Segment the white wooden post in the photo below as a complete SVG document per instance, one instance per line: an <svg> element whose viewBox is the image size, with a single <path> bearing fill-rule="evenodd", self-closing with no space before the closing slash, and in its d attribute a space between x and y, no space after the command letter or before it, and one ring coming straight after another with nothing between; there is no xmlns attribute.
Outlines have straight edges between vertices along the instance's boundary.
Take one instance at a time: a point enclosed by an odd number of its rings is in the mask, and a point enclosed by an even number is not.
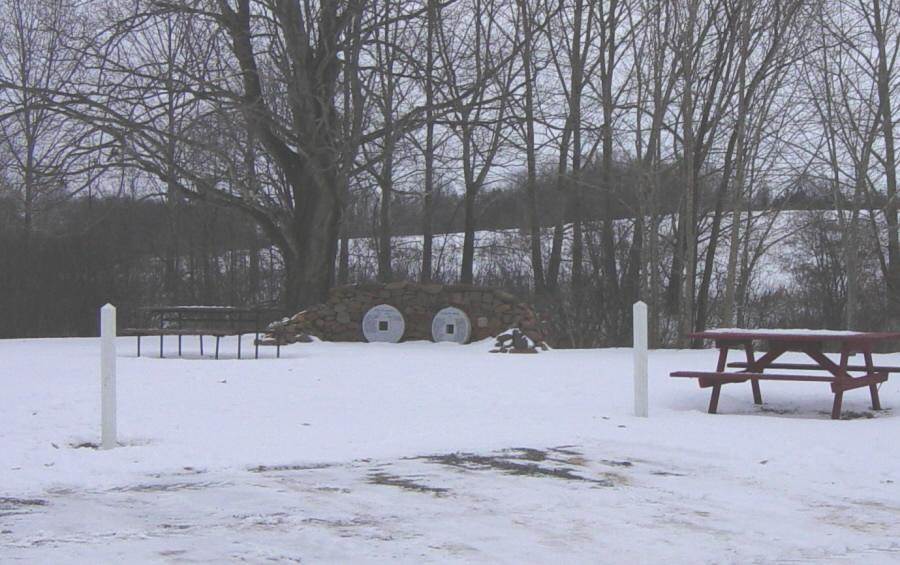
<svg viewBox="0 0 900 565"><path fill-rule="evenodd" d="M112 304L107 304L101 308L101 421L102 425L101 434L101 449L111 449L116 446L117 439L116 418L116 348L115 344L116 332L116 309Z"/></svg>
<svg viewBox="0 0 900 565"><path fill-rule="evenodd" d="M647 306L643 301L638 301L633 306L633 333L634 397L634 411L636 416L643 417L648 417L648 337Z"/></svg>

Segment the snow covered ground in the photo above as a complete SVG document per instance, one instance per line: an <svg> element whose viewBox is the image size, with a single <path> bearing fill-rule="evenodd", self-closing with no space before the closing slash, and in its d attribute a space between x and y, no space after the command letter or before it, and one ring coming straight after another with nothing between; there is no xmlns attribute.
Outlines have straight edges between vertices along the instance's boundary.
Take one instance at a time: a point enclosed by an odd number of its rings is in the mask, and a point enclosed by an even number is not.
<svg viewBox="0 0 900 565"><path fill-rule="evenodd" d="M422 562L561 563L900 563L900 376L881 386L883 412L870 413L866 389L846 393L843 407L850 420L830 421L831 393L824 383L762 383L764 407L754 407L748 383L724 386L719 415L705 414L708 394L690 380L667 378L669 370L714 367L712 351L656 351L650 357L651 418L631 417L631 350L554 351L535 355L490 355L490 344L297 344L259 360L201 360L190 338L187 358L135 358L132 338L119 341L119 425L122 448L101 452L88 446L99 439L98 339L0 340L0 561L40 563L294 561L312 563ZM876 361L900 365L900 355L887 355ZM222 350L233 355L234 343L225 343Z"/></svg>

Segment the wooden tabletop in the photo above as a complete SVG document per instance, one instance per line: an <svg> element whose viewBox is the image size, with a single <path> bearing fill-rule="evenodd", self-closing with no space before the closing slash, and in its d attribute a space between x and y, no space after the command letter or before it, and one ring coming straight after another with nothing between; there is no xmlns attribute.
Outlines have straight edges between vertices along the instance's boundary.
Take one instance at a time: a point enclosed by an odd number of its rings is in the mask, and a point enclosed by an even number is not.
<svg viewBox="0 0 900 565"><path fill-rule="evenodd" d="M253 307L243 307L214 305L210 306L206 305L178 305L174 306L153 306L140 308L140 310L155 313L253 313L271 310L275 312L275 308L263 306Z"/></svg>
<svg viewBox="0 0 900 565"><path fill-rule="evenodd" d="M900 332L867 332L795 329L751 329L729 328L727 329L713 329L690 334L690 338L729 341L748 341L759 340L783 342L819 342L830 341L853 342L870 342L900 339Z"/></svg>

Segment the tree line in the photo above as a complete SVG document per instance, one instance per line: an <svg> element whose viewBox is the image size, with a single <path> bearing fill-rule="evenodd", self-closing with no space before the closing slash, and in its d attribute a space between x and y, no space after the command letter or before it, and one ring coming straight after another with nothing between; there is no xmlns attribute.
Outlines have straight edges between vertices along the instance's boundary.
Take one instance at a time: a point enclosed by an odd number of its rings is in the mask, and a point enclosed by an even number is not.
<svg viewBox="0 0 900 565"><path fill-rule="evenodd" d="M277 249L278 297L288 310L319 302L331 286L360 276L352 249L361 236L370 237L376 263L371 276L384 281L411 274L422 281L484 282L479 235L500 216L520 230L527 276L505 282L529 292L574 346L627 341L631 303L640 299L649 303L652 342L689 344L689 332L711 325L750 324L766 305L752 289L783 210L802 200L830 205L833 213L803 226L828 241L797 250L800 264L811 258L837 257L830 280L839 280L835 316L815 322L862 328L873 290L891 328L900 320L900 241L898 237L894 124L900 8L894 0L7 0L0 8L0 203L5 201L17 253L5 246L9 268L53 272L33 265L31 249L46 243L49 219L71 199L151 199L163 204L160 277L172 300L185 276L185 218L225 209L252 258L264 247ZM452 228L463 238L452 269L436 266L435 238ZM397 247L397 235L418 234L415 269ZM207 244L208 265L219 264L229 233Z"/></svg>

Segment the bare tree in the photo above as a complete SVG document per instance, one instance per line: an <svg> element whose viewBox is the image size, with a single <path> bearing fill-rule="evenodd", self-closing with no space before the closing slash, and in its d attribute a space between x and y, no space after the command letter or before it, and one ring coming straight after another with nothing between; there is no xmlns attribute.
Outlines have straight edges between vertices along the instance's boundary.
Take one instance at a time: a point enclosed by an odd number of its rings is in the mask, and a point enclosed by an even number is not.
<svg viewBox="0 0 900 565"><path fill-rule="evenodd" d="M682 86L683 87L681 104L683 159L684 165L685 198L680 221L684 227L683 236L685 251L685 283L680 311L682 316L681 327L682 340L686 340L693 326L695 287L696 244L695 231L695 206L697 191L695 160L694 102L695 74L694 66L695 48L695 38L698 16L698 0L686 0L687 8L681 24L681 40L680 47Z"/></svg>
<svg viewBox="0 0 900 565"><path fill-rule="evenodd" d="M651 344L659 344L661 287L660 211L659 206L661 169L664 165L662 154L667 114L678 79L678 61L669 39L674 23L672 4L647 1L640 5L642 16L640 32L631 34L632 56L638 67L635 73L635 153L641 161L642 172L637 192L636 222L643 222L646 217L650 223L644 228L648 251L641 258L642 268L646 274L641 275L636 291L642 295L640 285L648 285L647 299L649 307L649 336ZM646 130L643 121L645 114L650 122Z"/></svg>
<svg viewBox="0 0 900 565"><path fill-rule="evenodd" d="M256 221L281 252L286 273L284 300L290 306L320 301L334 280L339 223L348 179L355 170L347 168L359 146L387 136L387 127L377 126L362 132L362 119L349 120L356 127L347 132L338 105L343 87L358 88L360 46L383 26L383 15L353 1L312 4L291 0L269 2L238 0L235 5L211 1L195 4L148 2L149 11L118 19L95 48L96 67L103 70L102 81L86 83L66 101L70 111L99 124L117 139L129 162L155 174L166 183L175 182L186 198L205 200L238 209ZM160 114L154 110L135 116L126 108L135 95L148 99L157 96L158 77L151 72L135 73L128 57L133 32L179 14L189 18L193 32L175 80L188 96L181 103L184 111L192 112L192 121L224 127L224 116L239 112L241 126L247 129L277 173L276 182L251 193L238 175L233 175L229 148L214 145L215 138L181 136L195 154L206 153L205 171L180 162L177 179L158 157L167 135ZM420 109L407 116L396 116L392 126L404 132L416 122ZM359 95L352 95L350 113L359 114L363 111ZM415 9L390 18L409 19L420 15ZM190 131L193 125L187 121L182 127Z"/></svg>
<svg viewBox="0 0 900 565"><path fill-rule="evenodd" d="M900 34L894 2L859 2L842 0L823 4L819 12L819 24L826 32L828 43L823 46L821 56L809 61L817 78L809 81L817 90L826 92L825 100L814 100L817 115L828 140L826 162L830 168L836 209L846 234L842 241L847 270L845 321L848 327L857 323L859 284L859 220L862 206L869 208L866 214L884 246L879 247L879 261L885 286L887 312L892 326L897 318L897 261L898 253L895 139L893 129L893 97L896 91L895 70ZM884 187L884 196L878 198L883 204L884 223L878 228L872 208L879 185ZM844 210L848 210L849 218L844 218Z"/></svg>
<svg viewBox="0 0 900 565"><path fill-rule="evenodd" d="M536 88L538 69L535 53L538 46L537 43L544 33L536 16L542 12L535 7L540 3L527 0L516 0L518 9L518 27L522 34L522 46L521 51L524 86L524 96L522 102L522 118L525 130L524 135L526 160L525 203L529 234L530 254L535 292L540 295L545 291L544 264L542 250L542 231L538 211L537 184L537 171L538 149L535 135L536 115Z"/></svg>
<svg viewBox="0 0 900 565"><path fill-rule="evenodd" d="M377 109L384 135L366 149L367 168L380 190L378 233L378 279L384 282L392 281L392 220L391 215L392 203L396 193L395 184L397 180L395 170L398 164L398 146L403 137L395 122L410 95L411 82L403 77L412 76L414 63L408 56L404 56L412 46L406 41L409 20L402 18L401 4L393 0L383 0L380 7L376 3L374 9L381 9L383 25L374 30L372 53L368 53L374 64L373 73L374 85L365 98ZM428 101L429 110L432 102Z"/></svg>
<svg viewBox="0 0 900 565"><path fill-rule="evenodd" d="M803 30L794 25L801 2L755 2L751 0L741 0L736 7L739 26L736 101L737 110L725 154L722 177L717 191L716 206L699 297L696 330L705 329L708 310L709 290L719 237L724 199L732 182L732 214L723 319L726 324L733 323L739 235L740 213L745 185L748 148L747 123L753 101L761 87L767 88L769 95L780 86L788 68L802 53ZM754 105L757 115L762 111L761 121L765 122L772 105ZM762 102L770 97L762 95ZM752 140L760 136L749 136ZM758 62L751 61L754 56Z"/></svg>
<svg viewBox="0 0 900 565"><path fill-rule="evenodd" d="M597 65L602 61L597 57L589 64L589 53L594 48L595 30L593 23L595 12L584 0L574 0L569 9L559 9L549 35L553 63L562 91L562 101L564 108L561 130L557 132L558 154L556 177L556 188L564 204L560 207L560 214L555 224L545 286L556 291L559 281L563 251L563 241L567 216L572 213L572 244L571 251L573 287L580 287L582 283L583 251L583 227L581 219L581 199L583 188L578 177L581 171L583 153L582 140L583 123L582 116L582 100L586 86L590 82Z"/></svg>
<svg viewBox="0 0 900 565"><path fill-rule="evenodd" d="M5 170L7 180L15 186L21 207L24 244L27 249L35 226L35 219L41 209L80 192L95 182L102 169L91 156L92 146L103 142L96 131L88 125L69 120L55 112L42 93L66 88L76 81L82 71L79 55L68 43L67 33L77 34L83 23L76 5L66 0L10 0L0 5L0 81L6 88L0 91L0 141L11 159Z"/></svg>
<svg viewBox="0 0 900 565"><path fill-rule="evenodd" d="M897 59L900 54L900 37L898 5L892 0L874 0L870 3L862 0L856 2L866 24L868 35L874 42L877 54L874 61L865 57L869 72L877 85L878 105L882 130L883 155L876 155L884 168L886 196L883 212L886 220L887 258L881 260L885 282L891 327L900 327L900 234L898 230L897 160L895 144L893 111L894 105L892 99L896 88L895 79ZM864 40L856 48L863 54L871 43Z"/></svg>
<svg viewBox="0 0 900 565"><path fill-rule="evenodd" d="M509 117L510 101L516 75L515 66L519 46L503 30L501 5L494 0L472 0L463 19L445 20L441 30L441 55L448 77L447 88L453 101L448 119L451 128L459 141L463 174L465 212L464 221L464 239L460 271L460 282L470 285L474 279L475 233L477 217L476 200L495 165L506 138L504 131Z"/></svg>
<svg viewBox="0 0 900 565"><path fill-rule="evenodd" d="M426 113L425 120L426 136L424 152L424 183L422 229L423 235L422 260L420 274L422 282L431 282L433 274L433 245L434 183L435 121L434 105L435 99L435 36L439 18L438 14L439 8L437 0L426 0L426 31L424 83Z"/></svg>

